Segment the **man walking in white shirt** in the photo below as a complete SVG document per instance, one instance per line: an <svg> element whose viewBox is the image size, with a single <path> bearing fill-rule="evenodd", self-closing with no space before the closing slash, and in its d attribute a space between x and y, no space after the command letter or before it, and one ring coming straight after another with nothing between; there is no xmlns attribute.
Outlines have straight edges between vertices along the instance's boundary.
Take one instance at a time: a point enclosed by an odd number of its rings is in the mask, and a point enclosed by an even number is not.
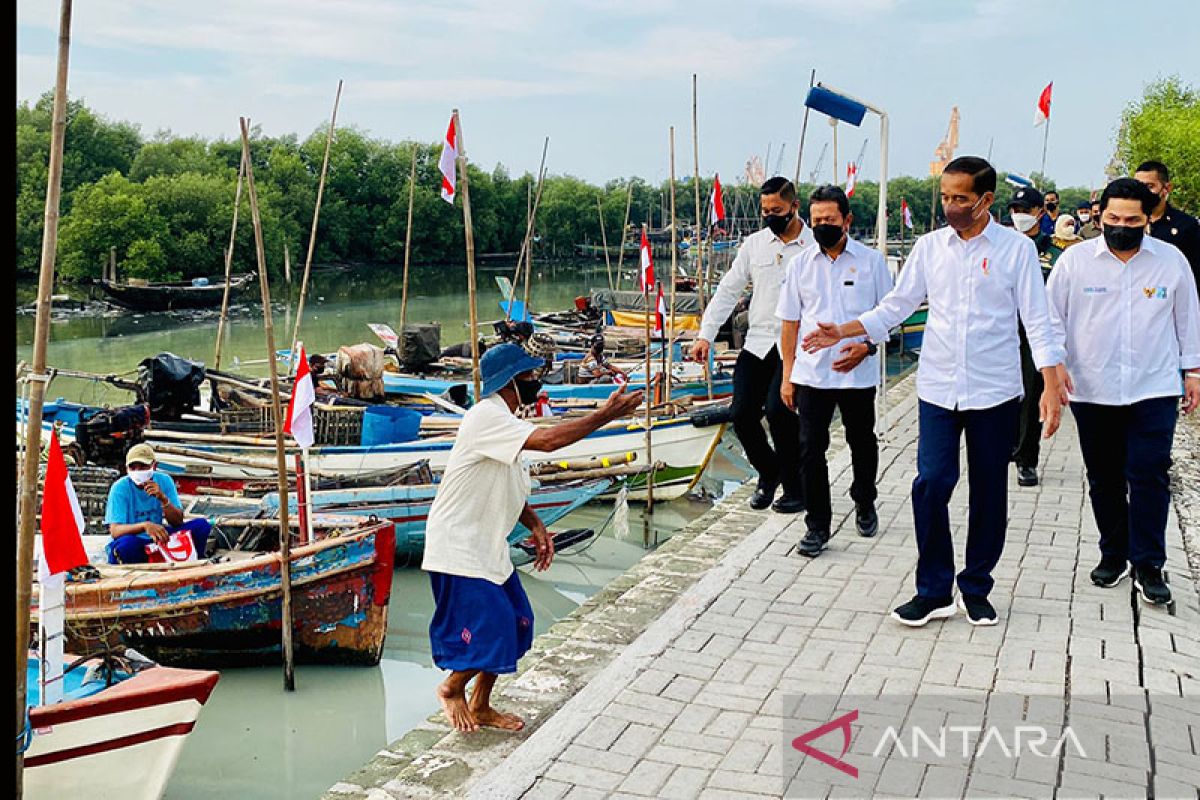
<svg viewBox="0 0 1200 800"><path fill-rule="evenodd" d="M894 619L912 627L954 615L954 554L948 504L959 478L959 441L965 432L970 496L964 570L958 573L959 602L973 625L995 625L999 618L988 597L994 583L991 573L1002 553L1006 531L1008 465L1015 438L1022 386L1017 325L1018 314L1025 327L1035 363L1046 382L1040 405L1045 438L1057 431L1062 404L1056 367L1064 361L1063 348L1051 325L1036 247L1029 237L995 223L988 211L995 198L996 171L985 159L968 156L955 159L946 166L940 181L941 200L948 227L927 234L916 241L894 289L878 306L850 323L823 322L804 338L803 348L810 353L863 333L878 344L926 298L929 306L917 376L919 407L918 473L913 484L913 509L918 551L915 598L892 611Z"/></svg>
<svg viewBox="0 0 1200 800"><path fill-rule="evenodd" d="M749 503L757 511L770 506L779 513L796 513L805 509L799 455L799 424L795 413L783 405L779 392L783 370L778 348L781 326L775 314L786 263L813 239L797 213L799 205L793 183L782 177L772 177L761 186L761 209L766 227L744 239L732 265L721 280L704 313L700 333L690 352L693 360L707 362L710 347L721 325L729 316L748 283L754 284L749 313L749 330L735 366L732 411L734 429L752 466L758 472L758 486ZM762 425L764 407L773 445L769 443ZM782 486L783 495L772 504L776 489Z"/></svg>
<svg viewBox="0 0 1200 800"><path fill-rule="evenodd" d="M840 351L796 352L800 337L817 328L817 321L850 322L877 305L893 286L883 255L848 237L852 217L848 199L841 187L821 186L810 195L810 224L818 247L805 248L789 262L776 313L782 321L781 345L784 378L780 391L784 404L798 411L801 430L801 463L807 509L806 534L798 545L799 554L815 558L825 547L832 534L832 506L826 453L830 439L830 427L835 409L839 411L852 457L854 479L849 492L856 506L856 526L860 535L871 538L878 530L878 516L875 509L878 448L875 433L874 399L880 372L876 344L860 339L840 347Z"/></svg>
<svg viewBox="0 0 1200 800"><path fill-rule="evenodd" d="M1170 499L1168 474L1178 400L1182 392L1184 414L1200 406L1200 308L1194 278L1186 258L1176 247L1145 235L1145 227L1158 199L1137 180L1123 177L1110 183L1100 199L1103 236L1067 249L1059 259L1048 284L1051 318L1065 337L1067 356L1064 378L1078 430L1100 542L1101 560L1089 575L1101 587L1115 587L1132 568L1135 586L1146 603L1169 603L1172 596L1161 572L1166 560L1165 531Z"/></svg>

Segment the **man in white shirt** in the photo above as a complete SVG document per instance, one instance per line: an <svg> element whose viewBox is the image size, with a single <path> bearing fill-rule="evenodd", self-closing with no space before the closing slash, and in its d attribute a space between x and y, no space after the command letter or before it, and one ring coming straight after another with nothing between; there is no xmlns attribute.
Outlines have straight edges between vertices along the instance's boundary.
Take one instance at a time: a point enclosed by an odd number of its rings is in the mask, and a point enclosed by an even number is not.
<svg viewBox="0 0 1200 800"><path fill-rule="evenodd" d="M778 347L781 325L775 314L786 263L813 240L798 213L799 204L793 183L782 177L772 177L761 186L761 206L765 228L745 238L730 269L725 273L705 310L699 335L691 350L692 359L706 364L712 342L748 284L754 284L749 311L749 329L734 369L732 412L733 426L748 459L758 474L758 485L749 505L758 511L770 506L779 513L796 513L805 509L799 458L799 424L795 413L783 405L779 392L782 368ZM762 423L764 408L773 443L768 442ZM782 486L783 495L772 504L776 489Z"/></svg>
<svg viewBox="0 0 1200 800"><path fill-rule="evenodd" d="M518 344L504 343L489 349L480 360L482 398L464 415L428 518L422 568L429 573L436 605L429 633L434 663L452 672L435 692L451 726L464 733L485 726L519 731L525 724L518 716L498 712L490 706L490 694L498 674L515 672L517 660L529 649L533 636L533 613L510 558L507 537L519 521L531 532L536 548L535 569L548 569L554 554L552 538L527 501L531 479L521 458L522 450L553 451L580 440L603 425L634 410L642 400L643 392L624 393L624 385L617 389L600 409L582 417L540 427L513 415L519 405L534 401L542 385L533 372L544 367L544 360L528 355ZM472 679L476 682L468 701L465 688Z"/></svg>
<svg viewBox="0 0 1200 800"><path fill-rule="evenodd" d="M841 187L821 186L810 195L810 223L817 246L804 249L789 262L776 313L782 322L781 344L784 379L780 389L784 404L798 411L801 430L801 463L807 509L806 534L798 545L799 554L815 558L825 547L832 534L831 494L826 458L834 410L839 411L852 457L854 479L849 492L856 505L856 526L860 536L873 537L878 530L878 517L875 509L878 450L875 432L874 397L881 369L876 345L861 338L842 347L838 353L830 349L814 353L796 352L800 337L817 328L817 321L850 322L876 306L893 286L883 255L848 237L852 217L848 199Z"/></svg>
<svg viewBox="0 0 1200 800"><path fill-rule="evenodd" d="M995 198L996 172L985 159L968 156L955 159L946 166L940 181L941 202L949 226L917 239L894 288L876 308L847 324L824 322L804 337L803 348L810 353L864 333L878 344L926 298L929 308L917 375L919 407L918 473L913 484L913 509L918 551L915 598L892 611L894 620L913 627L954 615L954 556L948 505L959 477L959 443L965 432L970 490L965 566L957 577L960 604L973 625L995 625L999 618L987 597L994 583L991 573L1002 553L1007 519L1007 467L1015 439L1022 389L1017 323L1019 313L1045 386L1040 405L1047 438L1057 430L1063 401L1055 368L1064 361L1063 347L1051 324L1038 256L1031 238L996 223L988 211Z"/></svg>
<svg viewBox="0 0 1200 800"><path fill-rule="evenodd" d="M1138 180L1122 178L1109 183L1100 200L1103 236L1067 249L1059 259L1048 283L1051 317L1065 337L1067 356L1063 379L1070 395L1088 480L1092 508L1100 535L1101 560L1089 577L1102 588L1116 586L1132 567L1135 586L1146 603L1169 603L1172 596L1161 572L1166 560L1165 531L1170 501L1168 474L1178 400L1183 393L1185 414L1200 405L1200 303L1190 265L1178 248L1144 234L1157 200Z"/></svg>

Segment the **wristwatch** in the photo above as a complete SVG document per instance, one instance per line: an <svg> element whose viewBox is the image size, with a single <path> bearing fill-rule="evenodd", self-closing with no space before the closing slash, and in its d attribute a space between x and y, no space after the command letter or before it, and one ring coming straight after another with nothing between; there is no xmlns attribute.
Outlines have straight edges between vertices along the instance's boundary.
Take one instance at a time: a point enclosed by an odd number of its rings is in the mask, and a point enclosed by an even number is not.
<svg viewBox="0 0 1200 800"><path fill-rule="evenodd" d="M872 356L876 355L878 351L878 347L874 342L867 341L865 343L867 347L867 355Z"/></svg>

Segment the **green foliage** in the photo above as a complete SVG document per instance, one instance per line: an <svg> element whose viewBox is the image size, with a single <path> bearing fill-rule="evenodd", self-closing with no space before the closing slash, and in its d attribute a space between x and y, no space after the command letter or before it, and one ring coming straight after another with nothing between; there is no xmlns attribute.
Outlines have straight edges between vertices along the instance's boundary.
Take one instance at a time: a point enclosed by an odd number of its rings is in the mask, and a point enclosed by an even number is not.
<svg viewBox="0 0 1200 800"><path fill-rule="evenodd" d="M1174 188L1171 197L1172 203L1193 214L1200 213L1200 93L1176 75L1147 84L1141 99L1130 104L1124 112L1117 138L1117 161L1125 174L1130 174L1144 160L1159 160L1168 166Z"/></svg>

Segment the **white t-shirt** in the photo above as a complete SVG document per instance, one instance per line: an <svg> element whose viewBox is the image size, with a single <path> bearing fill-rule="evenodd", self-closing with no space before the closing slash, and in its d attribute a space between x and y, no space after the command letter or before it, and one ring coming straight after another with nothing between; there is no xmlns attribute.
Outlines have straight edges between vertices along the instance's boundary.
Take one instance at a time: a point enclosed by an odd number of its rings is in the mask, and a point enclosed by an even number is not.
<svg viewBox="0 0 1200 800"><path fill-rule="evenodd" d="M506 538L518 520L530 490L529 470L521 458L521 451L536 426L514 416L503 399L494 394L479 402L464 415L442 479L428 517L422 570L484 579L502 585L514 572Z"/></svg>

